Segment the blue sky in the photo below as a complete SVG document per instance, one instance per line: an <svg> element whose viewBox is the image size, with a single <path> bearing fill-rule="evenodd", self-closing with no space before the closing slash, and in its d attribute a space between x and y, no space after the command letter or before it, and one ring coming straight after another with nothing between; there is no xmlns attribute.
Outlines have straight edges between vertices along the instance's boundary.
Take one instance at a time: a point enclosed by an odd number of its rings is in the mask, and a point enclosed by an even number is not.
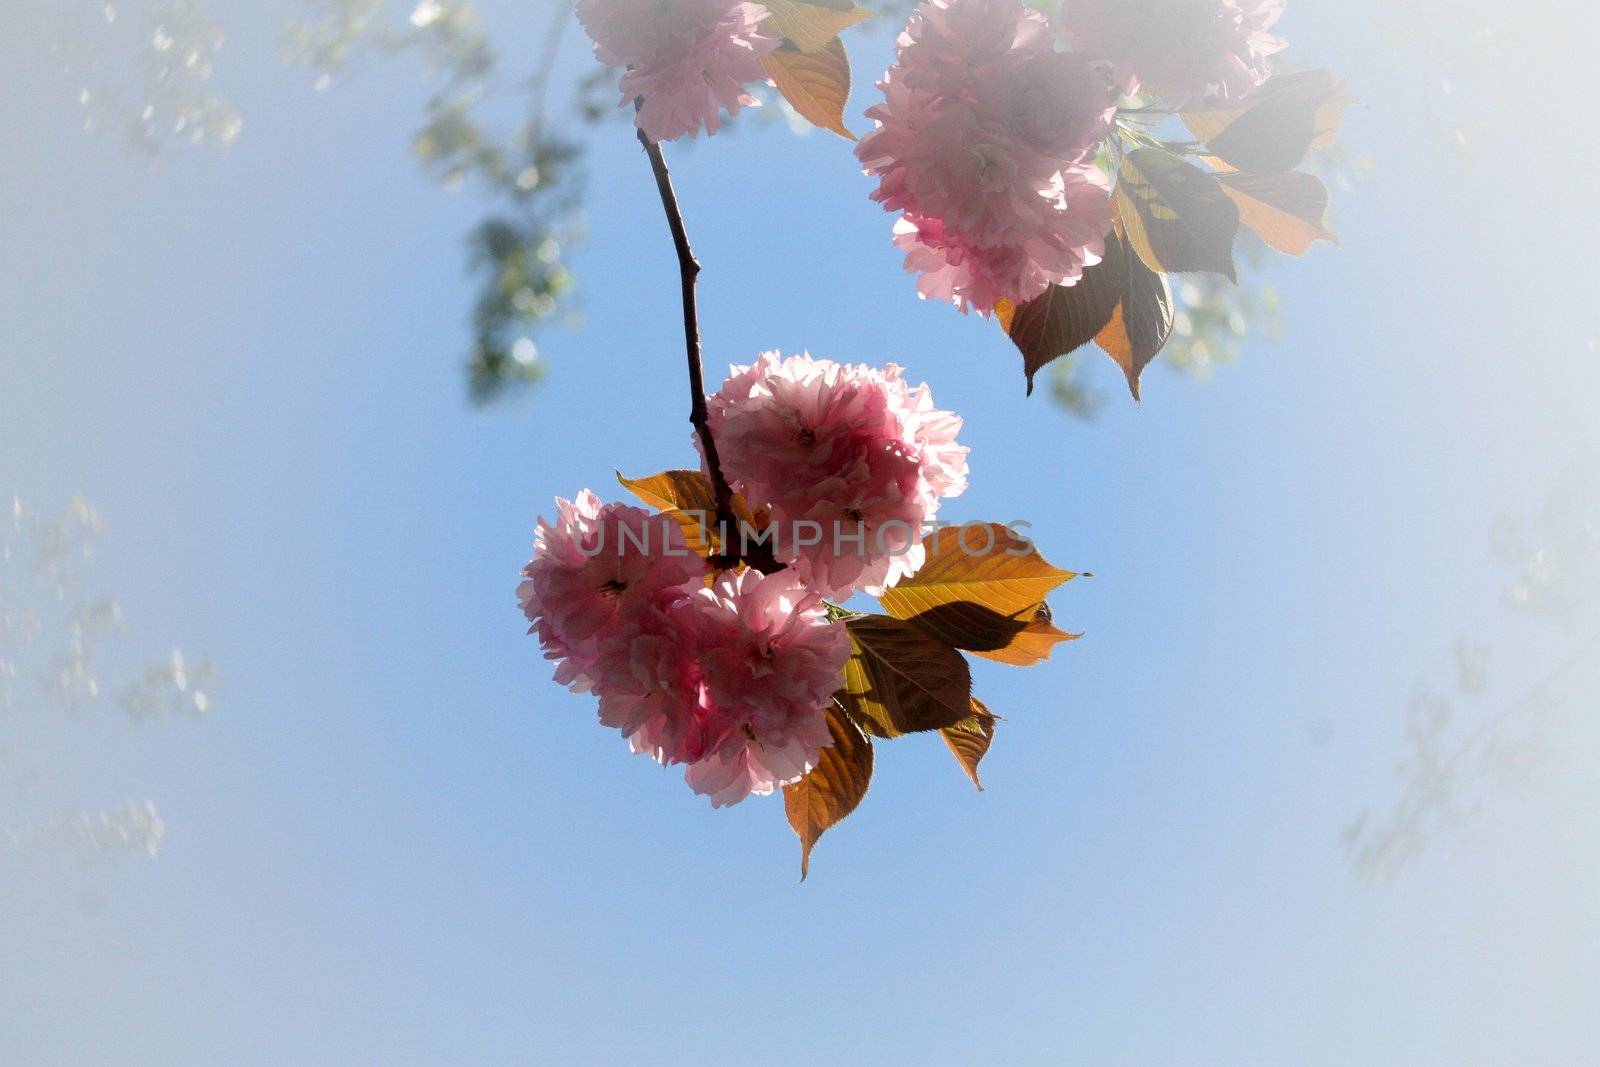
<svg viewBox="0 0 1600 1067"><path fill-rule="evenodd" d="M1026 519L1052 562L1097 574L1056 595L1057 620L1088 635L1031 672L980 663L975 688L1004 720L977 794L934 738L884 744L868 802L820 844L806 884L778 801L717 811L594 724L592 701L553 686L511 598L536 515L586 485L619 497L611 475L691 465L673 259L645 162L624 126L601 128L590 147L589 238L574 258L588 323L540 339L552 373L528 398L482 412L465 404L459 368L473 283L462 272L462 240L483 205L432 187L406 157L425 87L406 63L375 64L324 95L274 58L285 8L218 4L230 37L218 78L247 120L227 154L178 153L154 168L79 130L75 102L32 23L0 45L16 86L0 110L0 485L49 508L82 491L111 521L101 574L129 611L129 646L158 657L173 643L216 659L226 684L210 720L127 728L113 715L18 726L62 805L155 796L169 833L156 860L16 888L0 921L0 1058L17 1063L866 1063L1305 1064L1585 1063L1600 1036L1592 1009L1600 978L1592 670L1524 792L1498 791L1389 886L1362 885L1337 839L1358 811L1391 802L1407 697L1466 630L1494 641L1495 699L1504 703L1546 673L1563 641L1504 613L1487 533L1497 514L1535 510L1562 463L1596 435L1595 216L1570 173L1594 162L1592 132L1568 128L1458 159L1431 138L1416 58L1346 8L1306 3L1286 21L1298 61L1335 67L1363 99L1346 130L1375 173L1336 204L1340 246L1271 266L1287 307L1285 335L1204 384L1153 367L1141 406L1125 400L1110 362L1098 371L1113 400L1091 425L1023 393L1017 355L992 324L919 301L844 141L757 124L670 155L704 273L701 321L713 369L769 348L902 366L966 419L973 489L945 509L951 519ZM1508 75L1491 100L1507 126L1581 86L1582 35L1558 35L1537 88ZM502 41L535 41L543 10L492 2L489 24ZM889 42L854 35L856 125ZM573 33L557 80L578 77L589 62ZM1527 27L1504 42L1508 70L1537 35ZM103 902L84 908L80 881L93 877Z"/></svg>

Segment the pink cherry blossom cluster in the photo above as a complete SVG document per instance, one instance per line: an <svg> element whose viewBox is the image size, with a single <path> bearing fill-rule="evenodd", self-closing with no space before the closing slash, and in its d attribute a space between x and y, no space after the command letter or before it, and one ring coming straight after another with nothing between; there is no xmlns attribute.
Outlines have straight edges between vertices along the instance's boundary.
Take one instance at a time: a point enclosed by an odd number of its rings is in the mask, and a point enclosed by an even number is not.
<svg viewBox="0 0 1600 1067"><path fill-rule="evenodd" d="M1057 27L1065 44L1080 54L1111 65L1119 89L1130 94L1145 86L1176 102L1196 98L1214 92L1226 97L1243 96L1267 80L1269 57L1286 47L1286 41L1270 32L1284 12L1284 0L1066 0Z"/></svg>
<svg viewBox="0 0 1600 1067"><path fill-rule="evenodd" d="M752 508L768 509L780 560L791 563L813 591L842 600L858 590L875 596L921 566L923 529L936 515L941 499L959 495L967 486L967 448L955 442L963 420L951 412L935 409L927 385L910 386L894 363L880 369L769 351L749 366L735 366L721 390L708 399L710 423L727 479Z"/></svg>
<svg viewBox="0 0 1600 1067"><path fill-rule="evenodd" d="M1115 117L1113 90L1131 94L1144 86L1178 100L1218 92L1238 96L1260 85L1268 75L1267 60L1286 43L1269 32L1283 13L1283 0L1065 0L1056 24L1019 0L923 0L899 38L895 62L879 84L885 99L866 113L878 125L856 148L865 172L880 179L872 198L900 216L893 233L922 296L988 315L1000 300L1021 304L1056 286L1070 286L1102 258L1111 220L1110 180L1094 161Z"/></svg>
<svg viewBox="0 0 1600 1067"><path fill-rule="evenodd" d="M782 38L766 25L768 10L759 3L722 0L578 0L577 15L593 41L595 54L602 62L625 69L619 84L622 106L639 105L635 124L654 142L696 135L702 127L710 134L716 134L724 110L731 114L760 102L746 90L747 84L767 78L760 59L778 46Z"/></svg>
<svg viewBox="0 0 1600 1067"><path fill-rule="evenodd" d="M839 688L851 648L843 623L831 620L823 597L846 598L859 589L878 594L923 563L922 533L943 500L966 488L968 449L955 442L962 420L934 407L927 385L909 386L896 365L877 369L773 352L733 371L722 390L708 399L710 421L728 482L769 519L764 530L782 567L769 575L751 567L706 579L708 562L691 553L678 520L623 504L604 504L587 489L573 501L558 499L555 521L540 521L517 598L560 683L598 696L600 721L624 734L633 749L666 764L684 764L689 785L719 807L799 780L831 742L824 711ZM791 532L805 526L816 535L807 539Z"/></svg>
<svg viewBox="0 0 1600 1067"><path fill-rule="evenodd" d="M925 0L899 37L896 61L880 84L886 99L867 113L878 125L856 148L865 171L881 180L873 196L887 211L903 213L894 231L909 270L920 273L920 294L988 315L999 299L1026 302L1054 285L1070 285L1102 257L1111 220L1110 181L1092 159L1110 128L1115 109L1107 79L1086 58L1057 50L1049 19L1016 0Z"/></svg>
<svg viewBox="0 0 1600 1067"><path fill-rule="evenodd" d="M725 573L707 586L703 561L690 552L676 520L622 504L605 505L587 489L575 501L557 500L557 520L537 526L534 558L525 568L517 597L561 683L598 694L601 723L619 730L636 753L646 753L662 764L685 764L687 784L719 806L736 803L751 794L767 794L804 776L831 742L823 710L839 687L850 648L844 625L829 619L820 594L804 586L799 573L788 568L767 576L752 569Z"/></svg>

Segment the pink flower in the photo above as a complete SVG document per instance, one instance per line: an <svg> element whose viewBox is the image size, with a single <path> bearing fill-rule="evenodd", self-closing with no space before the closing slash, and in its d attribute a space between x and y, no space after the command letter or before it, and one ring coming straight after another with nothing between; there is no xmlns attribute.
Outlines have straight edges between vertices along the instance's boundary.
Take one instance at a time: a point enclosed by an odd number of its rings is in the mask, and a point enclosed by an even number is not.
<svg viewBox="0 0 1600 1067"><path fill-rule="evenodd" d="M987 314L1000 297L1023 303L1055 284L1071 285L1103 255L1103 238L1110 224L1109 183L1090 161L1109 130L1114 111L1106 80L1084 59L1055 50L1048 20L1014 0L925 0L900 38L896 61L879 84L886 99L867 112L879 125L856 148L865 171L881 179L873 196L886 210L905 213L896 241L907 250L907 270L928 274L919 286L921 293Z"/></svg>
<svg viewBox="0 0 1600 1067"><path fill-rule="evenodd" d="M637 630L607 640L601 654L598 685L602 722L623 732L633 749L666 764L684 764L687 784L721 808L752 794L765 795L804 776L830 741L823 710L839 688L850 649L844 625L828 621L820 595L804 587L792 569L765 576L749 568L740 574L726 573L710 588L699 587L667 606L645 613Z"/></svg>
<svg viewBox="0 0 1600 1067"><path fill-rule="evenodd" d="M748 83L766 79L760 58L777 47L782 38L763 24L768 11L759 4L737 0L578 0L577 15L594 42L595 55L604 63L627 68L619 83L624 107L641 100L636 126L655 142L696 135L702 126L711 134L717 133L723 109L732 114L760 102L744 89Z"/></svg>
<svg viewBox="0 0 1600 1067"><path fill-rule="evenodd" d="M1018 242L986 245L970 239L965 231L950 228L943 219L906 215L895 226L895 244L906 252L906 270L921 273L917 286L922 297L986 311L1002 298L1021 303L1044 293L1051 285L1068 284L1081 277L1084 268L1103 258L1105 236L1111 226L1111 204L1108 195L1110 180L1095 167L1079 167L1059 174L1061 210L1050 212L1048 223Z"/></svg>
<svg viewBox="0 0 1600 1067"><path fill-rule="evenodd" d="M595 665L600 723L620 731L634 753L645 754L663 764L684 762L686 752L703 751L713 743L706 731L711 727L700 706L701 680L698 651L692 638L692 615L685 615L692 589L684 585L676 598L659 603L629 620L630 624L600 646Z"/></svg>
<svg viewBox="0 0 1600 1067"><path fill-rule="evenodd" d="M686 769L686 779L694 790L710 796L715 807L733 803L752 793L763 795L798 780L816 763L822 749L832 744L823 712L841 685L843 668L852 651L843 623L829 622L819 594L803 586L797 573L789 569L765 577L751 568L736 576L726 575L711 588L698 591L692 602L698 625L706 701L718 719L733 724L727 731L715 731L722 740Z"/></svg>
<svg viewBox="0 0 1600 1067"><path fill-rule="evenodd" d="M815 765L821 749L831 743L823 710L840 686L850 647L844 625L829 620L820 593L805 586L796 571L726 573L708 589L703 578L703 561L688 553L677 521L621 504L604 505L587 489L573 501L559 500L557 521L538 525L534 558L524 570L517 597L549 659L558 661L557 681L598 694L600 722L621 732L633 750L665 764L684 764L689 785L721 807L796 781Z"/></svg>
<svg viewBox="0 0 1600 1067"><path fill-rule="evenodd" d="M1082 58L1055 50L1050 21L1018 0L928 0L920 5L898 41L897 62L885 78L902 77L908 88L943 101L964 100L972 106L980 121L1000 123L1012 135L1016 147L1053 159L1077 161L1092 151L1108 132L1114 111L1101 76Z"/></svg>
<svg viewBox="0 0 1600 1067"><path fill-rule="evenodd" d="M519 602L548 658L557 662L556 681L584 692L595 683L595 662L603 638L622 629L637 614L656 603L681 596L675 588L700 580L704 563L687 548L680 525L671 519L623 504L602 505L596 494L584 489L573 502L558 498L556 523L538 522L533 559L523 570L524 580L517 589Z"/></svg>
<svg viewBox="0 0 1600 1067"><path fill-rule="evenodd" d="M722 389L708 400L711 425L728 479L753 507L769 507L776 553L796 568L816 593L843 598L859 589L876 595L921 565L923 526L936 515L941 498L957 496L966 489L968 449L955 443L962 419L949 412L935 409L927 386L910 387L894 364L880 370L770 351L749 366L735 367Z"/></svg>
<svg viewBox="0 0 1600 1067"><path fill-rule="evenodd" d="M1227 98L1245 95L1265 81L1269 73L1268 58L1286 46L1285 40L1269 32L1284 13L1284 0L1066 0L1057 25L1066 45L1088 58L1112 63L1115 78L1124 92L1133 93L1143 84L1176 101L1197 98L1214 91Z"/></svg>

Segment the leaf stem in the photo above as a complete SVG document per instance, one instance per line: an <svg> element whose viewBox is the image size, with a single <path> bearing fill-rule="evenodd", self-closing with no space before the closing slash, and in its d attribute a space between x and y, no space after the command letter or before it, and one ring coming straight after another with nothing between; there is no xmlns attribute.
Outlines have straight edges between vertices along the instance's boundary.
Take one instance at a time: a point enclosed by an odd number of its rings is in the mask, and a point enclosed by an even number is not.
<svg viewBox="0 0 1600 1067"><path fill-rule="evenodd" d="M782 568L773 556L769 544L763 541L743 552L745 537L735 514L732 490L722 469L719 453L710 427L704 382L697 304L697 279L702 268L693 251L661 147L639 129L637 136L649 160L656 182L679 263L687 366L691 399L690 420L698 437L711 485L721 553L709 558L718 569L728 569L743 562L767 574Z"/></svg>

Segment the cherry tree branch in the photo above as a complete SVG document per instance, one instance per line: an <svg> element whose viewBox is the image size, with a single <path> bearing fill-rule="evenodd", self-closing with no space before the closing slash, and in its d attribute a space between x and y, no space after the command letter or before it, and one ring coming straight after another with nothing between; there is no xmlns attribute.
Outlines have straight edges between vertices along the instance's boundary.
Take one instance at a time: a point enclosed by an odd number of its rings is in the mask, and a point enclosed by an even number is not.
<svg viewBox="0 0 1600 1067"><path fill-rule="evenodd" d="M767 543L761 542L742 552L744 540L733 506L733 493L722 469L719 453L710 427L704 382L697 304L697 281L701 266L693 252L665 159L660 147L640 129L637 135L651 165L679 262L687 365L691 398L690 420L699 439L712 490L716 522L724 552L711 560L719 567L730 567L742 561L764 573L771 573L780 568Z"/></svg>

